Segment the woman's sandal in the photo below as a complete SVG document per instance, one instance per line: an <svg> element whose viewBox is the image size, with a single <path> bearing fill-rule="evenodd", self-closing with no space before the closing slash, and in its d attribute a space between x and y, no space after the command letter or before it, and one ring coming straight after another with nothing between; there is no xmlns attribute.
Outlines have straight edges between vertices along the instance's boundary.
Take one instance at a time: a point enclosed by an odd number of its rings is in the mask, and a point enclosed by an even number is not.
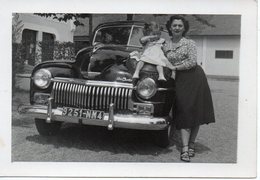
<svg viewBox="0 0 260 180"><path fill-rule="evenodd" d="M193 148L189 148L188 152L189 156L190 157L194 157L195 155L195 149Z"/></svg>
<svg viewBox="0 0 260 180"><path fill-rule="evenodd" d="M189 147L188 152L190 157L194 157L195 155L195 143L193 142L189 144Z"/></svg>
<svg viewBox="0 0 260 180"><path fill-rule="evenodd" d="M189 153L188 151L185 151L181 153L180 158L182 161L186 162L190 162L190 158Z"/></svg>

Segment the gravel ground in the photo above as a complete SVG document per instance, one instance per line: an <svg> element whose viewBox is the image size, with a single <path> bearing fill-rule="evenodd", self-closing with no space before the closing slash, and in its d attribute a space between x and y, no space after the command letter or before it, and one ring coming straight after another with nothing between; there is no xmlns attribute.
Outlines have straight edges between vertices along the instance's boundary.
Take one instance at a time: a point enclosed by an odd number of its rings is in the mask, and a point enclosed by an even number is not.
<svg viewBox="0 0 260 180"><path fill-rule="evenodd" d="M18 114L17 109L18 105L22 103L28 103L29 95L27 91L21 91L14 93L13 97L12 124L12 161L26 161L69 162L180 162L179 158L180 150L180 136L178 130L173 133L169 148L160 148L154 145L149 132L129 130L117 129L112 132L103 127L82 126L70 124L64 125L61 131L57 136L51 137L43 137L39 135L34 125L34 121L32 117ZM209 79L209 83L212 93L215 111L216 123L208 125L201 126L196 145L197 154L191 161L195 163L236 163L237 141L238 96L238 81L234 80L223 80Z"/></svg>

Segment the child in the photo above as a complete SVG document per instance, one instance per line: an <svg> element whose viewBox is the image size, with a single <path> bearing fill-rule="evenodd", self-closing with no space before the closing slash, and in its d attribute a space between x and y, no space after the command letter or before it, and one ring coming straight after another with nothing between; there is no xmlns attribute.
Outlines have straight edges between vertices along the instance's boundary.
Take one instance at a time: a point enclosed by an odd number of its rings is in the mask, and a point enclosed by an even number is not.
<svg viewBox="0 0 260 180"><path fill-rule="evenodd" d="M138 62L136 68L136 69L133 75L133 79L138 79L140 70L141 70L145 63L153 64L156 65L156 68L158 72L159 76L158 80L161 80L166 81L165 77L164 76L163 67L167 67L171 69L172 73L171 78L175 79L175 71L173 70L173 66L168 60L165 56L161 48L165 40L162 38L160 38L160 30L159 25L154 22L149 23L151 24L145 24L145 26L143 32L144 36L140 39L141 45L142 43L144 47L144 51L140 54L139 52L135 51L131 53L130 54L130 58L135 58Z"/></svg>

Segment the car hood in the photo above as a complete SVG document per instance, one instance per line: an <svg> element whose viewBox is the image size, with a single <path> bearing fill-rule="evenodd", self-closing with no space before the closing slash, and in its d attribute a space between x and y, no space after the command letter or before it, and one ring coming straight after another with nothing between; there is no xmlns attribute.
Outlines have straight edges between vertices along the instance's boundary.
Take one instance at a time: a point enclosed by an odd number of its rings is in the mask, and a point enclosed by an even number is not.
<svg viewBox="0 0 260 180"><path fill-rule="evenodd" d="M139 51L142 49L141 48L125 46L113 45L100 45L102 46L97 46L93 48L93 52L90 58L90 63L89 70L93 72L101 72L108 67L114 64L120 64L124 62L129 57L129 53L133 51Z"/></svg>

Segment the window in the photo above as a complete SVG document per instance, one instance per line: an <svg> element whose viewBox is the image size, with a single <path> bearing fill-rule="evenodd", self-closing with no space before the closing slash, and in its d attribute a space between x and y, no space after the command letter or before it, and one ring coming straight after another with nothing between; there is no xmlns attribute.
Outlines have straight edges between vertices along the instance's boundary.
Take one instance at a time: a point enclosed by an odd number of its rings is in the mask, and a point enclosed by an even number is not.
<svg viewBox="0 0 260 180"><path fill-rule="evenodd" d="M233 59L233 51L231 50L216 50L215 53L215 58L218 59Z"/></svg>
<svg viewBox="0 0 260 180"><path fill-rule="evenodd" d="M134 46L140 46L140 47L142 46L140 42L141 37L143 37L143 28L141 27L134 27L130 38L129 45Z"/></svg>
<svg viewBox="0 0 260 180"><path fill-rule="evenodd" d="M53 34L43 32L42 43L42 61L45 62L43 61L53 60L54 46L54 38L55 38Z"/></svg>
<svg viewBox="0 0 260 180"><path fill-rule="evenodd" d="M24 29L22 33L22 38L23 50L22 55L21 55L23 59L27 61L29 65L35 65L35 59L36 43L36 37L37 31L30 30L28 29Z"/></svg>

